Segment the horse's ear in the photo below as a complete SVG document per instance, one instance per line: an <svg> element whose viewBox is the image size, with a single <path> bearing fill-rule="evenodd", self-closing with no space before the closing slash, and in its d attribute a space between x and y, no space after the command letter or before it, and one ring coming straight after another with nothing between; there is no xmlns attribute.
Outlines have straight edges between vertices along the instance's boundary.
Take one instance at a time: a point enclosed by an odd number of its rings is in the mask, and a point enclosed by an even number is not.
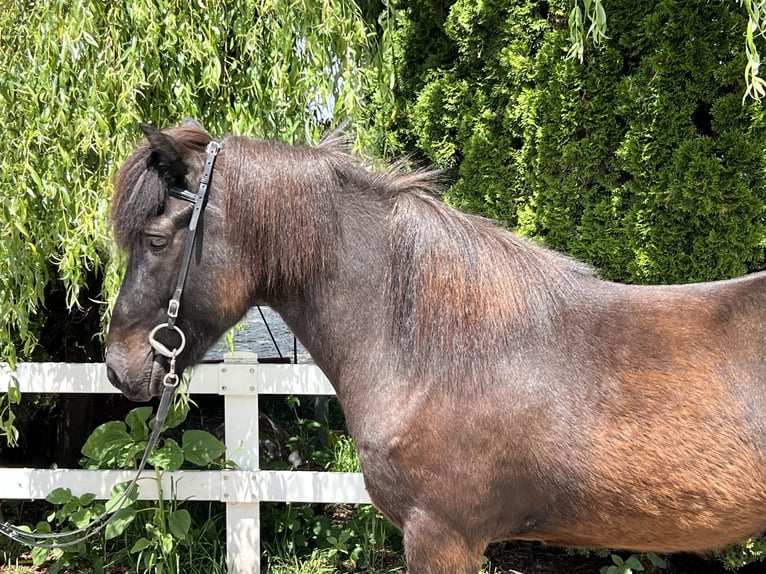
<svg viewBox="0 0 766 574"><path fill-rule="evenodd" d="M139 126L147 139L153 151L152 158L156 163L160 171L171 178L176 179L185 176L188 170L183 158L182 150L174 138L162 132L150 124L140 123Z"/></svg>

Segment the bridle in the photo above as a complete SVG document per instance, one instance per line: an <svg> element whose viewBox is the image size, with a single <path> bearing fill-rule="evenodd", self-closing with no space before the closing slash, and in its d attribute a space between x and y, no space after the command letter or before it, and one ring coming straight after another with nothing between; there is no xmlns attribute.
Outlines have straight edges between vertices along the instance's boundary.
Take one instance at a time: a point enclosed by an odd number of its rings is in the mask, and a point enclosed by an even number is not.
<svg viewBox="0 0 766 574"><path fill-rule="evenodd" d="M168 187L168 194L172 197L190 202L194 205L174 292L169 302L167 312L167 321L158 325L150 332L149 342L155 353L170 359L169 369L163 379L163 391L155 418L154 426L135 476L113 505L83 527L68 532L39 534L20 529L7 522L0 523L0 533L20 544L47 549L61 548L75 545L92 537L99 532L111 521L130 498L144 469L150 455L159 438L175 392L181 380L175 370L176 357L185 349L186 339L184 333L176 324L180 308L180 303L189 269L199 226L200 219L206 205L208 191L214 165L220 146L217 141L210 141L206 149L207 155L197 192L194 193L184 188L173 186ZM165 329L173 330L179 337L179 344L171 350L156 338L157 333ZM75 539L61 541L60 539L82 534Z"/></svg>
<svg viewBox="0 0 766 574"><path fill-rule="evenodd" d="M196 194L184 188L173 186L169 187L168 192L170 196L190 202L194 205L176 283L176 288L169 302L167 310L167 321L159 324L150 332L149 339L150 344L156 353L170 359L170 368L163 380L164 387L178 386L178 377L175 371L175 358L184 349L186 340L183 331L175 324L180 310L180 303L189 269L201 216L205 206L212 172L220 146L217 141L210 141L206 149L207 156L201 177L198 189ZM168 329L176 332L180 339L179 345L172 350L156 339L156 334L163 329Z"/></svg>

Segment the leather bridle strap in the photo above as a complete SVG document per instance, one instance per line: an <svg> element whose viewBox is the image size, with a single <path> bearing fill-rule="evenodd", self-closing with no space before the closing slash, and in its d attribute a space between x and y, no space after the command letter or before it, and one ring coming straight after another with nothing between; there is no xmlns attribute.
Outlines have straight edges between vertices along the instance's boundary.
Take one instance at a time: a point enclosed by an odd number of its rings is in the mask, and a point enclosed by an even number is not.
<svg viewBox="0 0 766 574"><path fill-rule="evenodd" d="M184 251L174 293L169 302L167 311L168 319L167 324L169 328L173 329L180 309L180 302L190 265L200 217L205 206L208 190L213 168L220 146L217 141L210 141L207 147L207 157L196 195L185 189L177 187L169 187L169 194L173 197L195 203L189 226L185 244Z"/></svg>

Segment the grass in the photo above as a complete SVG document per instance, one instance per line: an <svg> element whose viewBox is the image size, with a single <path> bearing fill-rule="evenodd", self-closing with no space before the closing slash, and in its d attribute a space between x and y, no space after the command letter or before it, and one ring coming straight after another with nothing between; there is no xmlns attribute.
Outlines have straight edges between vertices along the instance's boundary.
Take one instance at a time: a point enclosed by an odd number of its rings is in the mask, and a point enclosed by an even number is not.
<svg viewBox="0 0 766 574"><path fill-rule="evenodd" d="M337 560L324 550L314 550L310 555L301 557L294 556L288 557L284 556L270 557L267 568L263 571L267 574L347 574L354 571L369 574L399 574L404 573L406 569L400 556L391 556L390 564L373 568L368 568L361 570L354 570L352 564L337 566Z"/></svg>
<svg viewBox="0 0 766 574"><path fill-rule="evenodd" d="M319 551L314 551L310 556L303 558L299 558L295 556L288 558L283 556L274 558L270 560L269 565L265 572L268 574L331 574L337 572L335 566Z"/></svg>

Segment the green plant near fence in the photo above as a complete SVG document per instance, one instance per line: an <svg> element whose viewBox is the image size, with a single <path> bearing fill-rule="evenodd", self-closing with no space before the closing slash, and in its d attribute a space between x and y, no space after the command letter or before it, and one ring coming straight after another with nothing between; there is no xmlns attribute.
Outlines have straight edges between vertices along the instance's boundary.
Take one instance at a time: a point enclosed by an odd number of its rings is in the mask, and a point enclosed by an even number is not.
<svg viewBox="0 0 766 574"><path fill-rule="evenodd" d="M138 501L136 490L118 510L116 503L129 483L120 483L113 488L110 501L98 501L93 494L73 495L69 489L56 488L45 499L53 507L33 528L39 533L59 532L83 527L107 510L113 515L103 532L76 545L52 550L34 548L31 553L34 566L48 563L50 573L74 569L97 573L125 567L131 571L164 573L225 572L224 516L220 505L179 501L171 494L170 498L153 501ZM143 454L153 422L151 407L140 407L130 411L124 421L110 421L96 428L82 448L84 467L92 469L133 469ZM186 401L178 401L166 420L165 431L180 436L180 443L166 436L154 450L148 461L156 468L156 481L161 481L161 472L178 470L182 467L201 468L224 468L229 465L222 457L225 449L224 444L207 431L195 429L172 431L184 422L189 409Z"/></svg>
<svg viewBox="0 0 766 574"><path fill-rule="evenodd" d="M35 549L30 552L35 566L45 565L53 573L69 569L98 573L124 568L132 572L154 572L172 574L203 572L213 574L225 572L225 516L221 504L177 500L172 491L168 498L155 501L138 500L136 491L118 511L114 504L128 484L120 483L113 488L110 501L98 501L93 494L73 495L69 489L56 488L45 499L52 507L30 523L38 533L59 532L82 527L108 509L117 512L102 533L77 545L53 550ZM263 505L261 531L269 570L278 572L282 568L310 568L320 564L329 571L397 571L401 569L401 536L397 529L372 506L285 504L272 503ZM179 400L167 418L163 435L148 461L156 470L156 480L160 482L162 472L185 468L222 469L231 466L223 457L225 448L222 442L205 430L188 428L189 401L187 395L179 395ZM124 419L106 422L95 429L82 447L82 466L89 469L133 469L143 454L153 423L151 407L139 407L130 411ZM287 444L299 444L303 450L306 468L313 468L320 459L332 471L358 472L359 465L352 439L333 432L333 444L323 448L316 443L316 425L310 425L293 410L298 437ZM23 550L6 551L6 560L12 560ZM29 521L31 516L28 510L15 518Z"/></svg>
<svg viewBox="0 0 766 574"><path fill-rule="evenodd" d="M189 505L172 497L155 501L137 501L138 492L134 491L123 506L116 509L116 502L127 487L127 482L114 486L110 501L98 501L93 494L73 495L69 489L57 488L45 498L54 508L35 527L36 532L45 533L83 527L106 510L114 514L103 532L88 540L73 546L51 550L33 548L32 556L35 566L54 559L53 571L68 568L85 568L97 573L117 565L129 567L131 571L173 574L196 572L221 572L225 559L225 547L222 541L223 523L222 512L214 509L212 504L196 504L190 513ZM130 411L124 421L109 421L96 428L82 447L83 467L91 469L134 469L144 452L153 424L152 407L139 407ZM222 458L226 446L206 430L188 429L180 433L180 442L165 435L153 451L148 461L156 470L156 479L159 483L162 471L175 471L184 466L195 468L226 468L229 464ZM188 402L181 400L176 402L165 423L165 433L185 422L189 409Z"/></svg>

